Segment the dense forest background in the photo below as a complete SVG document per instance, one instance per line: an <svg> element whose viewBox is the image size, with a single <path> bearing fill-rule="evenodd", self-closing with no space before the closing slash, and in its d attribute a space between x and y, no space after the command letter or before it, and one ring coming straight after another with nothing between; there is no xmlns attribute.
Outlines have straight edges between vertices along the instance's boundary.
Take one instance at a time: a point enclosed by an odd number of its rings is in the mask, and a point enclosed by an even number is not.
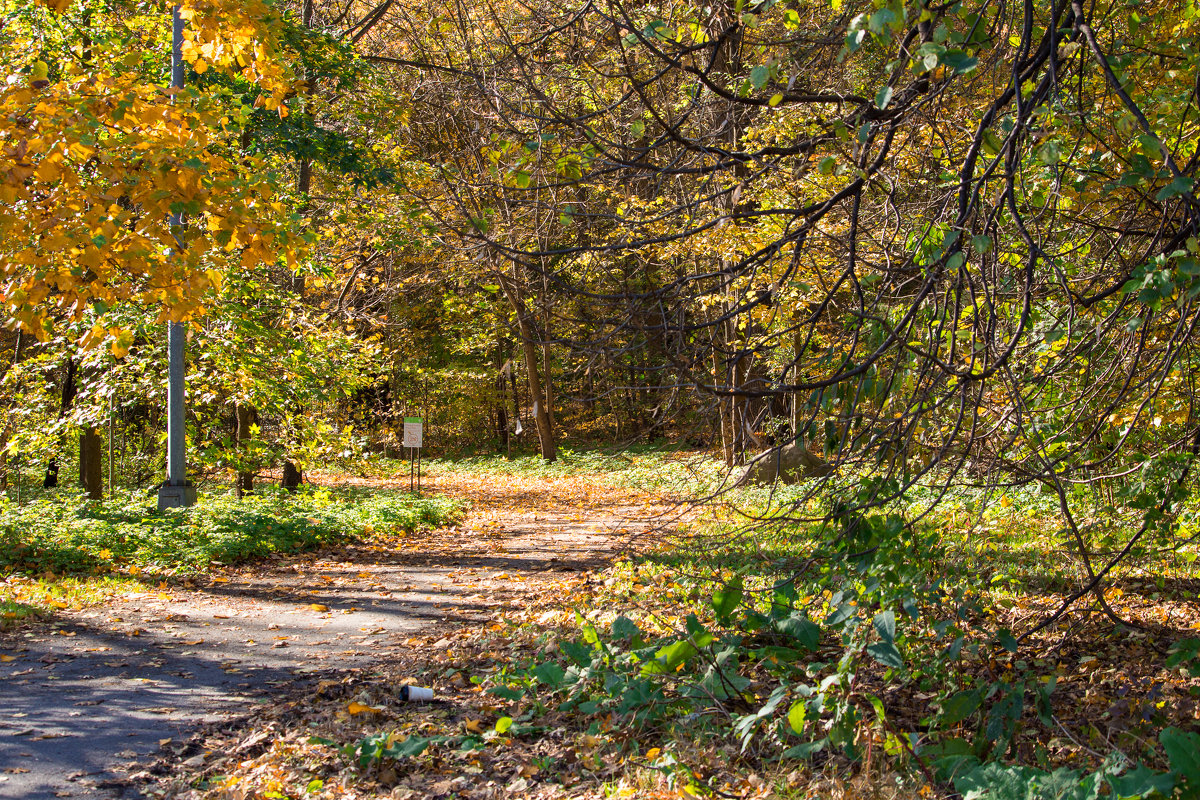
<svg viewBox="0 0 1200 800"><path fill-rule="evenodd" d="M434 450L530 448L551 459L562 436L618 445L656 437L719 450L729 466L795 440L828 462L906 484L931 470L948 479L1038 482L1062 496L1138 469L1174 483L1197 445L1192 373L1196 263L1194 5L1060 4L746 3L704 7L550 6L430 7L385 1L378 5L189 5L187 89L165 91L169 49L165 9L112 2L9 6L3 40L12 74L4 90L5 403L4 468L40 469L76 451L98 467L106 448L135 485L156 480L163 452L163 321L190 316L188 384L192 465L201 474L237 473L246 489L263 470L286 467L293 484L304 466L367 450L394 452L401 417L428 415ZM176 210L188 220L173 232L166 217Z"/></svg>

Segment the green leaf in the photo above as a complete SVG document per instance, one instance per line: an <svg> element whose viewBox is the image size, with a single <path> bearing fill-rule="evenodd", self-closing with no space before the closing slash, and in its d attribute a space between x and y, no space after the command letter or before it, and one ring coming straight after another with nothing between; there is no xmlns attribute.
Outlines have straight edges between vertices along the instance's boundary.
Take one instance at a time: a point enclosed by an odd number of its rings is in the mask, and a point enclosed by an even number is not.
<svg viewBox="0 0 1200 800"><path fill-rule="evenodd" d="M586 645L571 641L566 640L559 642L558 647L569 659L577 665L583 667L589 666L592 662L593 658L593 648Z"/></svg>
<svg viewBox="0 0 1200 800"><path fill-rule="evenodd" d="M810 652L818 649L820 640L820 628L800 612L790 616L776 624L779 631L795 640Z"/></svg>
<svg viewBox="0 0 1200 800"><path fill-rule="evenodd" d="M1184 779L1195 788L1200 788L1200 734L1181 731L1175 728L1167 728L1160 733L1159 740L1166 752L1172 771Z"/></svg>
<svg viewBox="0 0 1200 800"><path fill-rule="evenodd" d="M729 617L741 602L744 595L743 586L743 580L741 576L737 576L728 583L715 589L713 599L713 606L718 619L724 620Z"/></svg>
<svg viewBox="0 0 1200 800"><path fill-rule="evenodd" d="M636 120L631 124L630 129L631 133L634 139L641 139L645 132L645 123L641 120Z"/></svg>
<svg viewBox="0 0 1200 800"><path fill-rule="evenodd" d="M1148 134L1142 134L1138 136L1138 140L1141 145L1143 154L1148 158L1152 159L1161 158L1162 154L1162 149L1159 141L1155 136Z"/></svg>
<svg viewBox="0 0 1200 800"><path fill-rule="evenodd" d="M782 758L803 759L808 759L822 751L828 742L827 737L819 740L798 745L788 749L782 753Z"/></svg>
<svg viewBox="0 0 1200 800"><path fill-rule="evenodd" d="M395 744L385 752L391 758L396 758L409 756L414 757L419 755L424 752L432 741L432 739L422 737L410 736L403 741Z"/></svg>
<svg viewBox="0 0 1200 800"><path fill-rule="evenodd" d="M1036 155L1039 161L1048 166L1053 166L1057 164L1061 161L1061 145L1056 141L1048 141L1041 146L1037 151Z"/></svg>
<svg viewBox="0 0 1200 800"><path fill-rule="evenodd" d="M1156 200L1163 202L1177 196L1185 195L1191 192L1194 184L1193 178L1185 176L1178 176L1160 190L1156 195Z"/></svg>
<svg viewBox="0 0 1200 800"><path fill-rule="evenodd" d="M667 671L672 671L695 655L697 650L688 640L681 640L660 648L655 654L655 658L663 665Z"/></svg>
<svg viewBox="0 0 1200 800"><path fill-rule="evenodd" d="M560 686L565 678L565 672L556 662L550 661L539 665L533 669L533 673L540 683L553 688Z"/></svg>
<svg viewBox="0 0 1200 800"><path fill-rule="evenodd" d="M531 177L529 173L524 171L517 171L514 176L514 183L517 188L528 188L531 183Z"/></svg>
<svg viewBox="0 0 1200 800"><path fill-rule="evenodd" d="M1036 779L1045 774L1033 768L1022 766L1008 766L994 762L990 762L955 777L953 786L967 800L1033 800L1037 797L1036 790Z"/></svg>
<svg viewBox="0 0 1200 800"><path fill-rule="evenodd" d="M978 65L978 59L961 50L950 50L941 56L940 63L947 68L952 70L956 74L964 74L973 71Z"/></svg>
<svg viewBox="0 0 1200 800"><path fill-rule="evenodd" d="M487 693L494 695L513 702L520 700L525 694L524 690L505 686L494 686L487 689Z"/></svg>
<svg viewBox="0 0 1200 800"><path fill-rule="evenodd" d="M992 247L992 239L986 235L980 235L972 237L972 249L979 254L985 254L991 251Z"/></svg>
<svg viewBox="0 0 1200 800"><path fill-rule="evenodd" d="M801 700L794 703L789 710L787 717L788 723L792 730L797 734L802 734L807 714L807 707L805 701Z"/></svg>
<svg viewBox="0 0 1200 800"><path fill-rule="evenodd" d="M750 81L754 88L761 90L766 86L770 78L770 71L768 67L764 65L758 65L751 70L750 77Z"/></svg>
<svg viewBox="0 0 1200 800"><path fill-rule="evenodd" d="M977 710L981 703L981 693L977 690L968 690L959 692L942 702L939 723L947 727L956 724L967 718Z"/></svg>
<svg viewBox="0 0 1200 800"><path fill-rule="evenodd" d="M982 141L983 148L986 153L993 156L999 153L1003 147L1003 141L1000 137L994 130L988 129L984 134Z"/></svg>
<svg viewBox="0 0 1200 800"><path fill-rule="evenodd" d="M495 731L500 734L506 733L513 725L513 718L505 716L500 718L499 718L495 724Z"/></svg>
<svg viewBox="0 0 1200 800"><path fill-rule="evenodd" d="M1155 772L1140 763L1136 768L1121 776L1109 776L1108 781L1113 791L1113 800L1135 800L1159 794L1165 797L1170 797L1175 787L1176 782L1174 776Z"/></svg>
<svg viewBox="0 0 1200 800"><path fill-rule="evenodd" d="M634 622L624 615L621 615L613 620L611 628L611 635L613 639L620 641L632 641L641 635L642 631Z"/></svg>
<svg viewBox="0 0 1200 800"><path fill-rule="evenodd" d="M896 625L894 612L889 609L878 613L874 618L873 623L875 629L877 633L884 642L891 643L895 640Z"/></svg>
<svg viewBox="0 0 1200 800"><path fill-rule="evenodd" d="M886 666L894 668L899 668L903 667L903 660L895 645L890 642L881 642L870 645L866 649L867 653L876 661Z"/></svg>
<svg viewBox="0 0 1200 800"><path fill-rule="evenodd" d="M876 105L881 109L886 109L893 96L893 88L890 86L885 86L878 91L875 99Z"/></svg>
<svg viewBox="0 0 1200 800"><path fill-rule="evenodd" d="M868 22L868 29L873 33L877 35L882 35L886 33L890 33L890 27L897 22L897 15L890 8L883 8L874 12L871 16Z"/></svg>

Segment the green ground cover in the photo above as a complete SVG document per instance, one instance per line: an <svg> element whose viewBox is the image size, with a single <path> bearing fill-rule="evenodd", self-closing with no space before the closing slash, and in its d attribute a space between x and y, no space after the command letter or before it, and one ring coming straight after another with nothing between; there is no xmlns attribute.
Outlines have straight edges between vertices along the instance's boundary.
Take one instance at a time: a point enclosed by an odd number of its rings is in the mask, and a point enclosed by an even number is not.
<svg viewBox="0 0 1200 800"><path fill-rule="evenodd" d="M57 608L79 607L141 583L197 574L277 554L295 553L368 537L393 535L449 524L461 514L461 505L445 498L421 497L390 491L306 487L294 494L272 489L238 500L228 494L204 494L193 508L159 512L142 492L100 502L88 502L71 492L49 493L23 505L0 499L0 618L9 623Z"/></svg>

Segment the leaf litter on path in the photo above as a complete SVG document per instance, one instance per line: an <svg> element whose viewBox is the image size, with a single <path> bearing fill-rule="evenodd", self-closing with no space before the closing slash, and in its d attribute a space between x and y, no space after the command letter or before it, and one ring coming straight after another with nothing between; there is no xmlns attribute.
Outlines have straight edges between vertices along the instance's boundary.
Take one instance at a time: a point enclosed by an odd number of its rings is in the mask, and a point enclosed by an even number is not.
<svg viewBox="0 0 1200 800"><path fill-rule="evenodd" d="M387 788L398 797L474 791L532 796L597 784L618 769L572 732L550 726L536 738L495 732L502 709L469 678L484 668L520 658L530 644L504 634L520 619L552 620L568 614L575 587L589 582L635 534L654 526L653 515L666 508L657 498L582 479L450 475L433 478L433 490L468 500L473 509L461 523L445 529L380 538L223 571L211 580L122 601L118 625L139 632L140 646L154 650L166 669L182 675L195 668L187 659L219 657L221 673L237 685L216 692L203 704L179 702L184 719L219 708L242 718L236 725L223 721L182 742L178 730L148 733L171 742L160 748L155 761L134 774L150 794L165 797L248 797L292 792L309 797L353 797ZM487 738L488 747L452 757L430 751L406 774L346 769L342 756L311 740L314 734L337 742L355 741L381 727L405 736L434 737L452 732ZM398 701L401 686L413 682L434 688L440 702L420 705ZM142 713L166 715L161 696ZM270 701L249 702L232 689ZM101 622L94 612L82 621L90 626ZM355 482L387 488L393 481ZM281 670L296 677L280 681ZM197 649L180 653L180 643ZM545 769L553 761L563 769Z"/></svg>

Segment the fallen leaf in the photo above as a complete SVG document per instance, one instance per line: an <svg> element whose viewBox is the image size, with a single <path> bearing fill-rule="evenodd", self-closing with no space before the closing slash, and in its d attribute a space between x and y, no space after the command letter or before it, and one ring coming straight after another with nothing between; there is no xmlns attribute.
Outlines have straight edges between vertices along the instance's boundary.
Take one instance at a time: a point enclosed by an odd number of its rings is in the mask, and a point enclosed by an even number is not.
<svg viewBox="0 0 1200 800"><path fill-rule="evenodd" d="M329 611L329 607L323 604L313 603L309 607L312 611L319 612L325 612Z"/></svg>

